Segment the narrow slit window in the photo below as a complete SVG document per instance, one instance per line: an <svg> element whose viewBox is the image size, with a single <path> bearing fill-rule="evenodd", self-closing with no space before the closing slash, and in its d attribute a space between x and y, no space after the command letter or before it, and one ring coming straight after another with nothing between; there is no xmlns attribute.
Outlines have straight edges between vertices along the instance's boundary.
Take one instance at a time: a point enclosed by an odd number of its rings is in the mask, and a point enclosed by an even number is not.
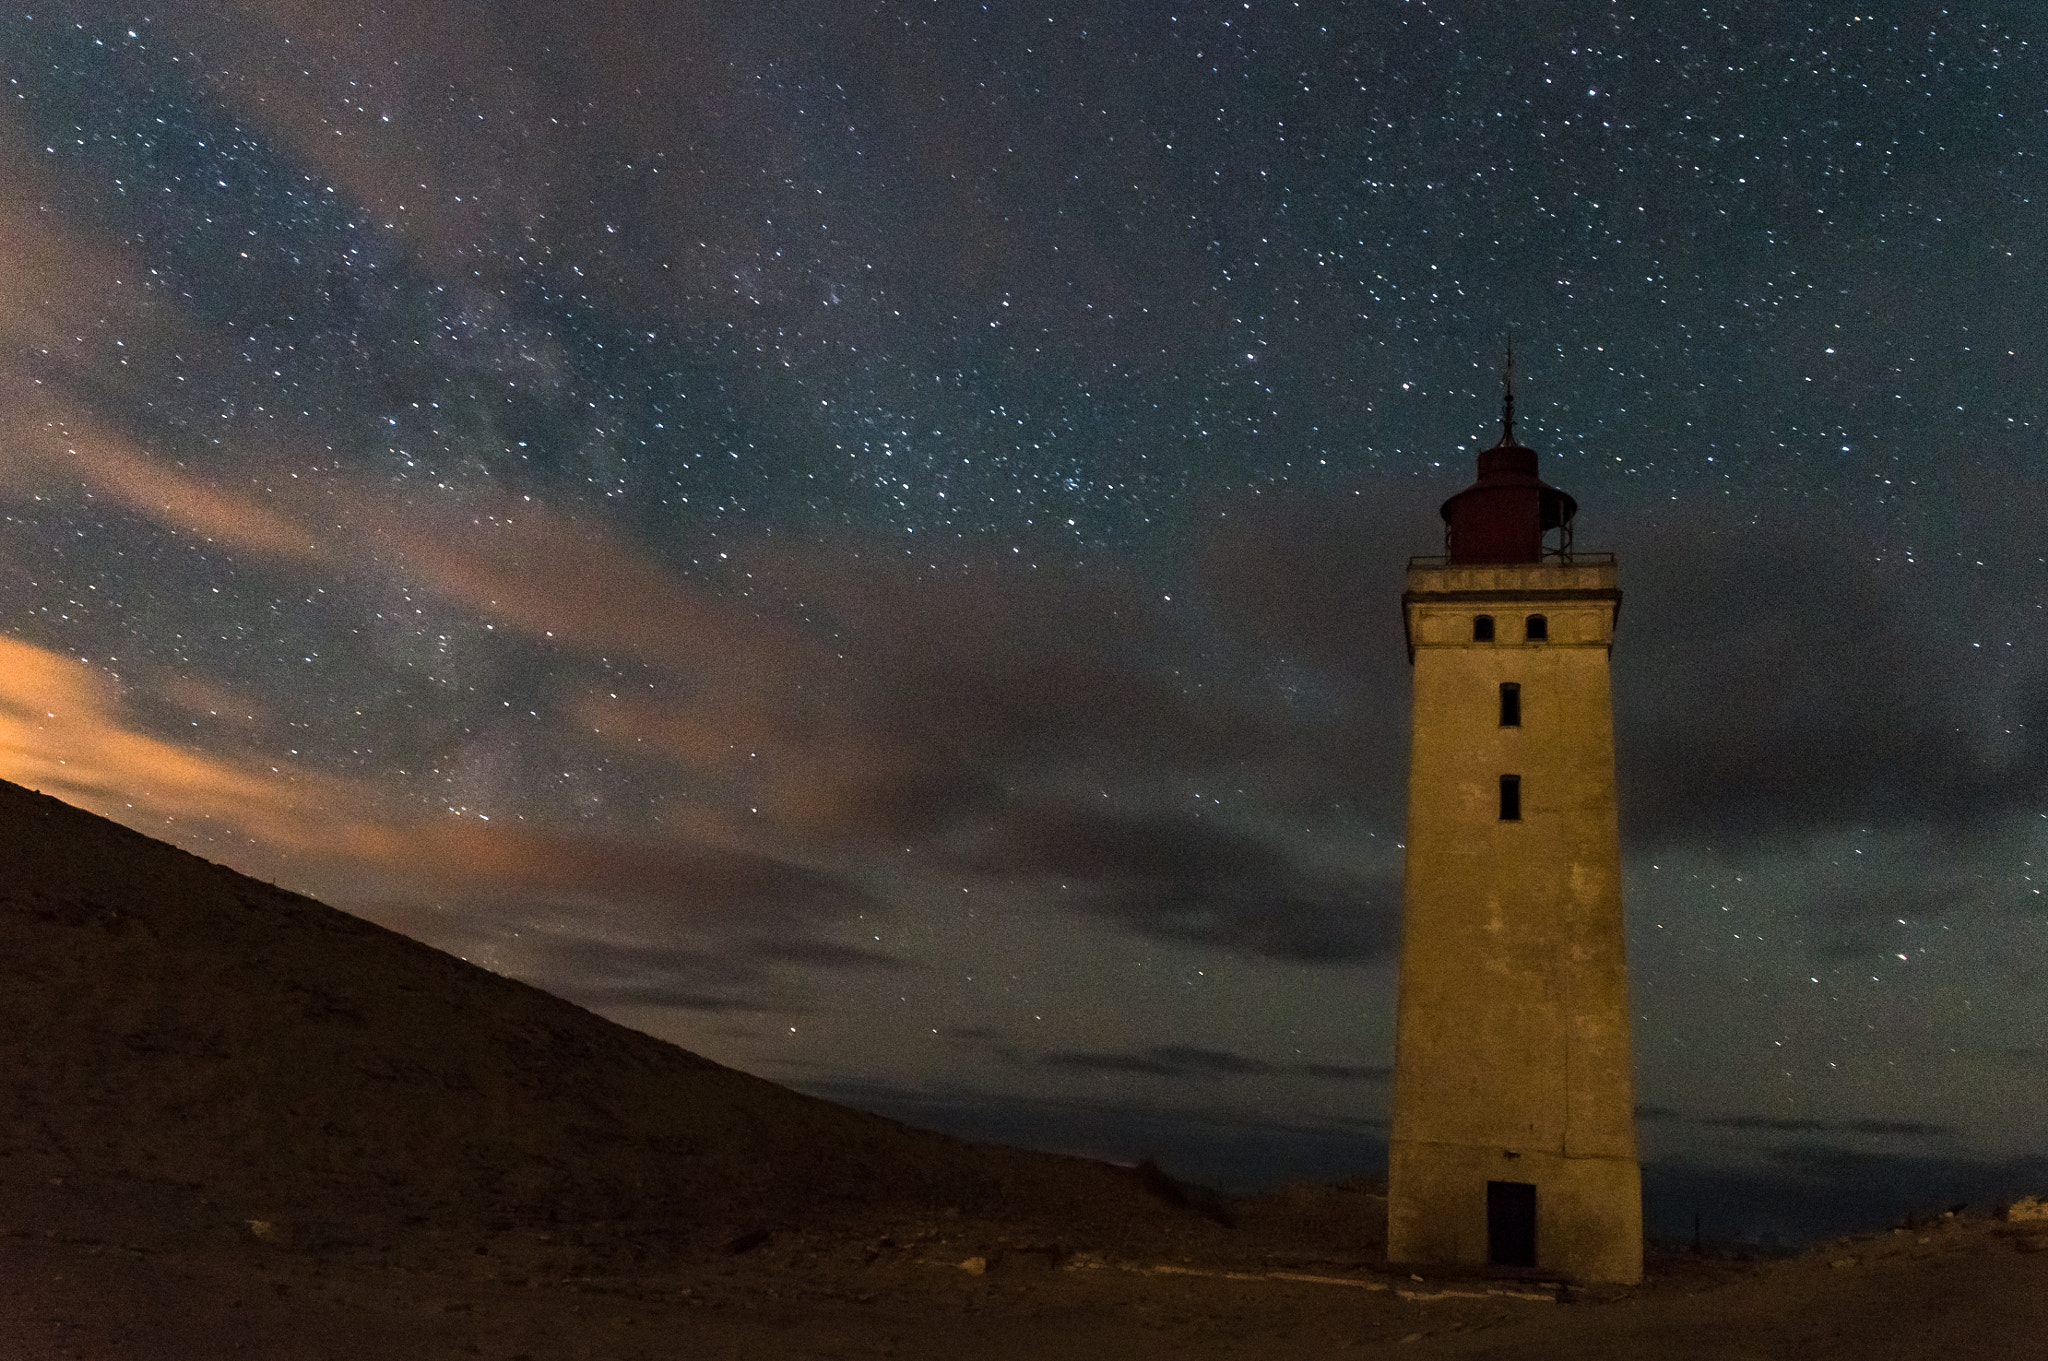
<svg viewBox="0 0 2048 1361"><path fill-rule="evenodd" d="M1499 818L1503 821L1521 821L1521 784L1519 775L1508 774L1500 776L1499 787Z"/></svg>
<svg viewBox="0 0 2048 1361"><path fill-rule="evenodd" d="M1527 641L1545 641L1548 637L1547 616L1536 614L1527 617L1525 623L1525 637Z"/></svg>
<svg viewBox="0 0 2048 1361"><path fill-rule="evenodd" d="M1521 689L1518 683L1504 682L1499 685L1499 724L1503 727L1519 727L1521 723Z"/></svg>
<svg viewBox="0 0 2048 1361"><path fill-rule="evenodd" d="M1489 642L1494 641L1495 633L1495 621L1493 616L1481 614L1474 617L1472 637L1475 642Z"/></svg>

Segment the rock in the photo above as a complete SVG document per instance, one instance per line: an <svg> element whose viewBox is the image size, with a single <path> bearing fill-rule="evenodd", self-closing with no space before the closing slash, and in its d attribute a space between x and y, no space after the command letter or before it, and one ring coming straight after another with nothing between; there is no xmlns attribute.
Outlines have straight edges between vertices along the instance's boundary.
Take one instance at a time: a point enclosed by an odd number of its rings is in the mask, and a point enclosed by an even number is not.
<svg viewBox="0 0 2048 1361"><path fill-rule="evenodd" d="M959 1268L971 1275L979 1276L986 1274L988 1267L988 1262L986 1258L981 1256L972 1256L959 1263Z"/></svg>
<svg viewBox="0 0 2048 1361"><path fill-rule="evenodd" d="M2037 1197L2024 1197L2007 1205L2004 1216L2009 1222L2048 1221L2048 1203Z"/></svg>
<svg viewBox="0 0 2048 1361"><path fill-rule="evenodd" d="M2016 1239L2014 1246L2017 1251L2025 1253L2031 1253L2048 1251L2048 1235L2037 1234Z"/></svg>

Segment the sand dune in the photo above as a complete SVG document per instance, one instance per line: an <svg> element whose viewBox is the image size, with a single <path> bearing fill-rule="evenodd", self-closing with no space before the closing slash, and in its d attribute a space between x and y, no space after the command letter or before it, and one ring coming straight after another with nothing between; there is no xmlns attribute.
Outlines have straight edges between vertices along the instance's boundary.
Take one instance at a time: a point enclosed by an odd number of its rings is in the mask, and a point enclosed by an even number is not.
<svg viewBox="0 0 2048 1361"><path fill-rule="evenodd" d="M1260 1198L1221 1198L1147 1170L971 1144L808 1098L700 1058L312 901L257 882L45 797L0 783L0 1356L12 1358L583 1356L1320 1356L1385 1346L1403 1355L1822 1356L2048 1356L2048 1225L1962 1218L1772 1263L1662 1256L1644 1289L1591 1297L1540 1280L1422 1279L1384 1269L1378 1187L1302 1187Z"/></svg>

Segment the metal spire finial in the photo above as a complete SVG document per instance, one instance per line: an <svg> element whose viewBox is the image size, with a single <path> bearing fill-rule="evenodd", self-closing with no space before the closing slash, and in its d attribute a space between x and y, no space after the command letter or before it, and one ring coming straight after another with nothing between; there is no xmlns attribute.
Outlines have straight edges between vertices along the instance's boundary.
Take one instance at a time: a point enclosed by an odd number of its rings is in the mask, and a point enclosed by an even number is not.
<svg viewBox="0 0 2048 1361"><path fill-rule="evenodd" d="M1506 360L1503 372L1503 408L1501 445L1514 445L1514 398L1512 388L1513 354L1511 333L1506 350Z"/></svg>

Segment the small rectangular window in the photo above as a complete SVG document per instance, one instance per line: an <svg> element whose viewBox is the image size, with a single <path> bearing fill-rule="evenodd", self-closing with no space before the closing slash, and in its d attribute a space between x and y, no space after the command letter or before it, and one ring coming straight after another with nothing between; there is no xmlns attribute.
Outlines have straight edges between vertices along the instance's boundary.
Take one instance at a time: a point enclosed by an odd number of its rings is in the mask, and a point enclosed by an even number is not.
<svg viewBox="0 0 2048 1361"><path fill-rule="evenodd" d="M1521 821L1521 800L1520 777L1516 775L1502 775L1499 782L1500 798L1500 809L1499 816L1502 821Z"/></svg>
<svg viewBox="0 0 2048 1361"><path fill-rule="evenodd" d="M1490 642L1494 640L1495 634L1495 624L1494 617L1490 615L1477 615L1473 621L1473 630L1472 637L1475 642Z"/></svg>
<svg viewBox="0 0 2048 1361"><path fill-rule="evenodd" d="M1547 617L1543 615L1529 615L1525 622L1525 640L1530 641L1546 641L1548 636L1547 627Z"/></svg>
<svg viewBox="0 0 2048 1361"><path fill-rule="evenodd" d="M1499 724L1503 727L1519 727L1521 723L1521 695L1519 683L1504 682L1499 685Z"/></svg>

